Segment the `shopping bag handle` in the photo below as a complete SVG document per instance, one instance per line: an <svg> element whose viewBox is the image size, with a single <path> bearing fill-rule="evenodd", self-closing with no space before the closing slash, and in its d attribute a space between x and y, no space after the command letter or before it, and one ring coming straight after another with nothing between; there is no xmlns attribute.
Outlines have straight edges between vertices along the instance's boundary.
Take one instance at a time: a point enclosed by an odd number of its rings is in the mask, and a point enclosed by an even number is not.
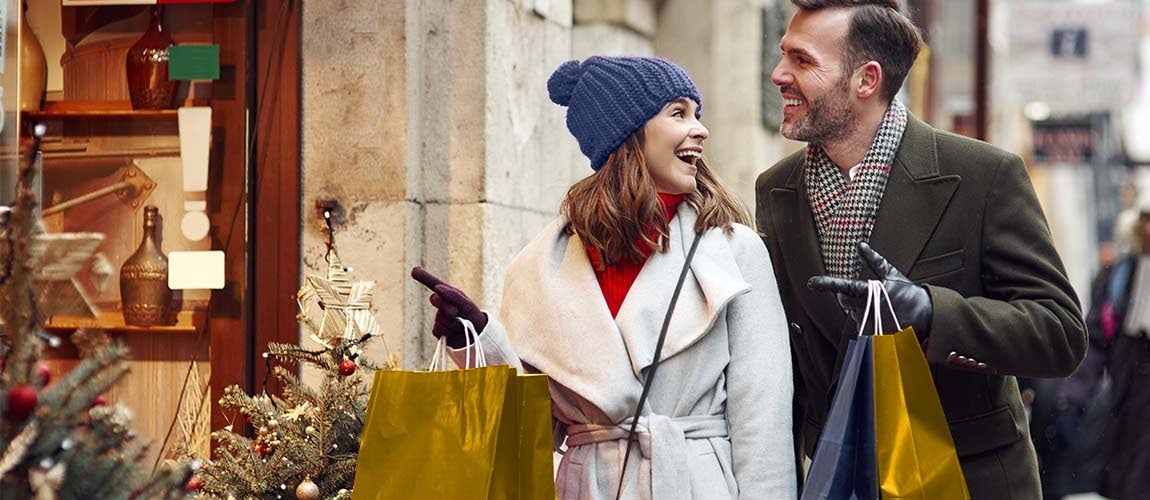
<svg viewBox="0 0 1150 500"><path fill-rule="evenodd" d="M868 287L867 302L864 308L863 316L859 322L859 329L858 336L862 336L869 317L872 321L872 335L882 335L881 306L883 297L885 298L888 309L896 327L896 332L902 330L901 324L895 313L887 291L880 280L867 280ZM870 314L873 309L873 316Z"/></svg>
<svg viewBox="0 0 1150 500"><path fill-rule="evenodd" d="M479 340L479 336L472 322L466 319L458 317L463 326L466 344L464 369L486 367L487 363L485 353ZM448 371L446 336L442 336L438 340L427 371ZM473 366L471 354L475 350L475 362Z"/></svg>

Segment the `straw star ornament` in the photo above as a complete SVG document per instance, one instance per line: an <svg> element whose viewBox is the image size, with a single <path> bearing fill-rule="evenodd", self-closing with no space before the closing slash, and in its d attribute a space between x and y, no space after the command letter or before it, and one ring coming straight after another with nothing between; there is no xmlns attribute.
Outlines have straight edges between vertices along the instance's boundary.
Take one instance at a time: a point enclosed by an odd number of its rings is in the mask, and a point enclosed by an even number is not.
<svg viewBox="0 0 1150 500"><path fill-rule="evenodd" d="M310 338L321 345L330 346L333 339L355 340L365 335L378 336L380 328L370 310L376 283L372 281L353 281L335 252L331 252L328 257L328 268L327 277L309 276L297 294L301 320L312 323L306 304L314 299L322 313L319 325L314 327Z"/></svg>

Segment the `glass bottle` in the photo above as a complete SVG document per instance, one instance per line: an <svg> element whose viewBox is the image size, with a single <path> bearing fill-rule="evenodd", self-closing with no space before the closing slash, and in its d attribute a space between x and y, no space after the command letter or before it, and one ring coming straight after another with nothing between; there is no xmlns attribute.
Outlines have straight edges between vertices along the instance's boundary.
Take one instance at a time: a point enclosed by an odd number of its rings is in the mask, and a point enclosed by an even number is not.
<svg viewBox="0 0 1150 500"><path fill-rule="evenodd" d="M160 246L160 227L161 219L157 207L149 205L144 208L143 237L138 249L123 263L120 272L120 285L122 308L125 323L129 325L148 326L169 324L172 294L168 286L168 261Z"/></svg>
<svg viewBox="0 0 1150 500"><path fill-rule="evenodd" d="M128 51L126 57L126 67L129 95L133 109L169 109L174 107L179 81L168 80L169 56L169 47L175 43L161 24L161 8L154 6L149 8L151 19L148 29Z"/></svg>

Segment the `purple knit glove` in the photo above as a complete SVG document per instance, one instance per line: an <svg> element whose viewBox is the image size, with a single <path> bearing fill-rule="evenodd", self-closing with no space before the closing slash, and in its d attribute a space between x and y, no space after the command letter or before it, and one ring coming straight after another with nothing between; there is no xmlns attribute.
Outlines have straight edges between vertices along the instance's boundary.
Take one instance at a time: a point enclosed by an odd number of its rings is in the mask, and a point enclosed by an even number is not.
<svg viewBox="0 0 1150 500"><path fill-rule="evenodd" d="M411 276L433 292L429 298L431 304L438 309L432 330L432 334L437 338L446 337L448 346L456 349L464 347L469 343L465 335L463 325L457 319L462 318L472 322L477 332L482 332L488 322L488 318L467 295L458 289L449 285L420 267L412 268Z"/></svg>

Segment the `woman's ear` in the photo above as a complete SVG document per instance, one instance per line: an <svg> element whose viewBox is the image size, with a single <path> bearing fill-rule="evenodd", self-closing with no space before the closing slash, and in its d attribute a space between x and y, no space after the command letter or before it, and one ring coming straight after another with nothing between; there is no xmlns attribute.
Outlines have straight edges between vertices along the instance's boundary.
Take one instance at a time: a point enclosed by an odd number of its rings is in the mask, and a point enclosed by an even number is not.
<svg viewBox="0 0 1150 500"><path fill-rule="evenodd" d="M857 97L864 100L876 95L880 95L881 87L883 79L883 73L881 65L877 62L872 60L859 67L856 71L856 77L859 81L857 88Z"/></svg>

